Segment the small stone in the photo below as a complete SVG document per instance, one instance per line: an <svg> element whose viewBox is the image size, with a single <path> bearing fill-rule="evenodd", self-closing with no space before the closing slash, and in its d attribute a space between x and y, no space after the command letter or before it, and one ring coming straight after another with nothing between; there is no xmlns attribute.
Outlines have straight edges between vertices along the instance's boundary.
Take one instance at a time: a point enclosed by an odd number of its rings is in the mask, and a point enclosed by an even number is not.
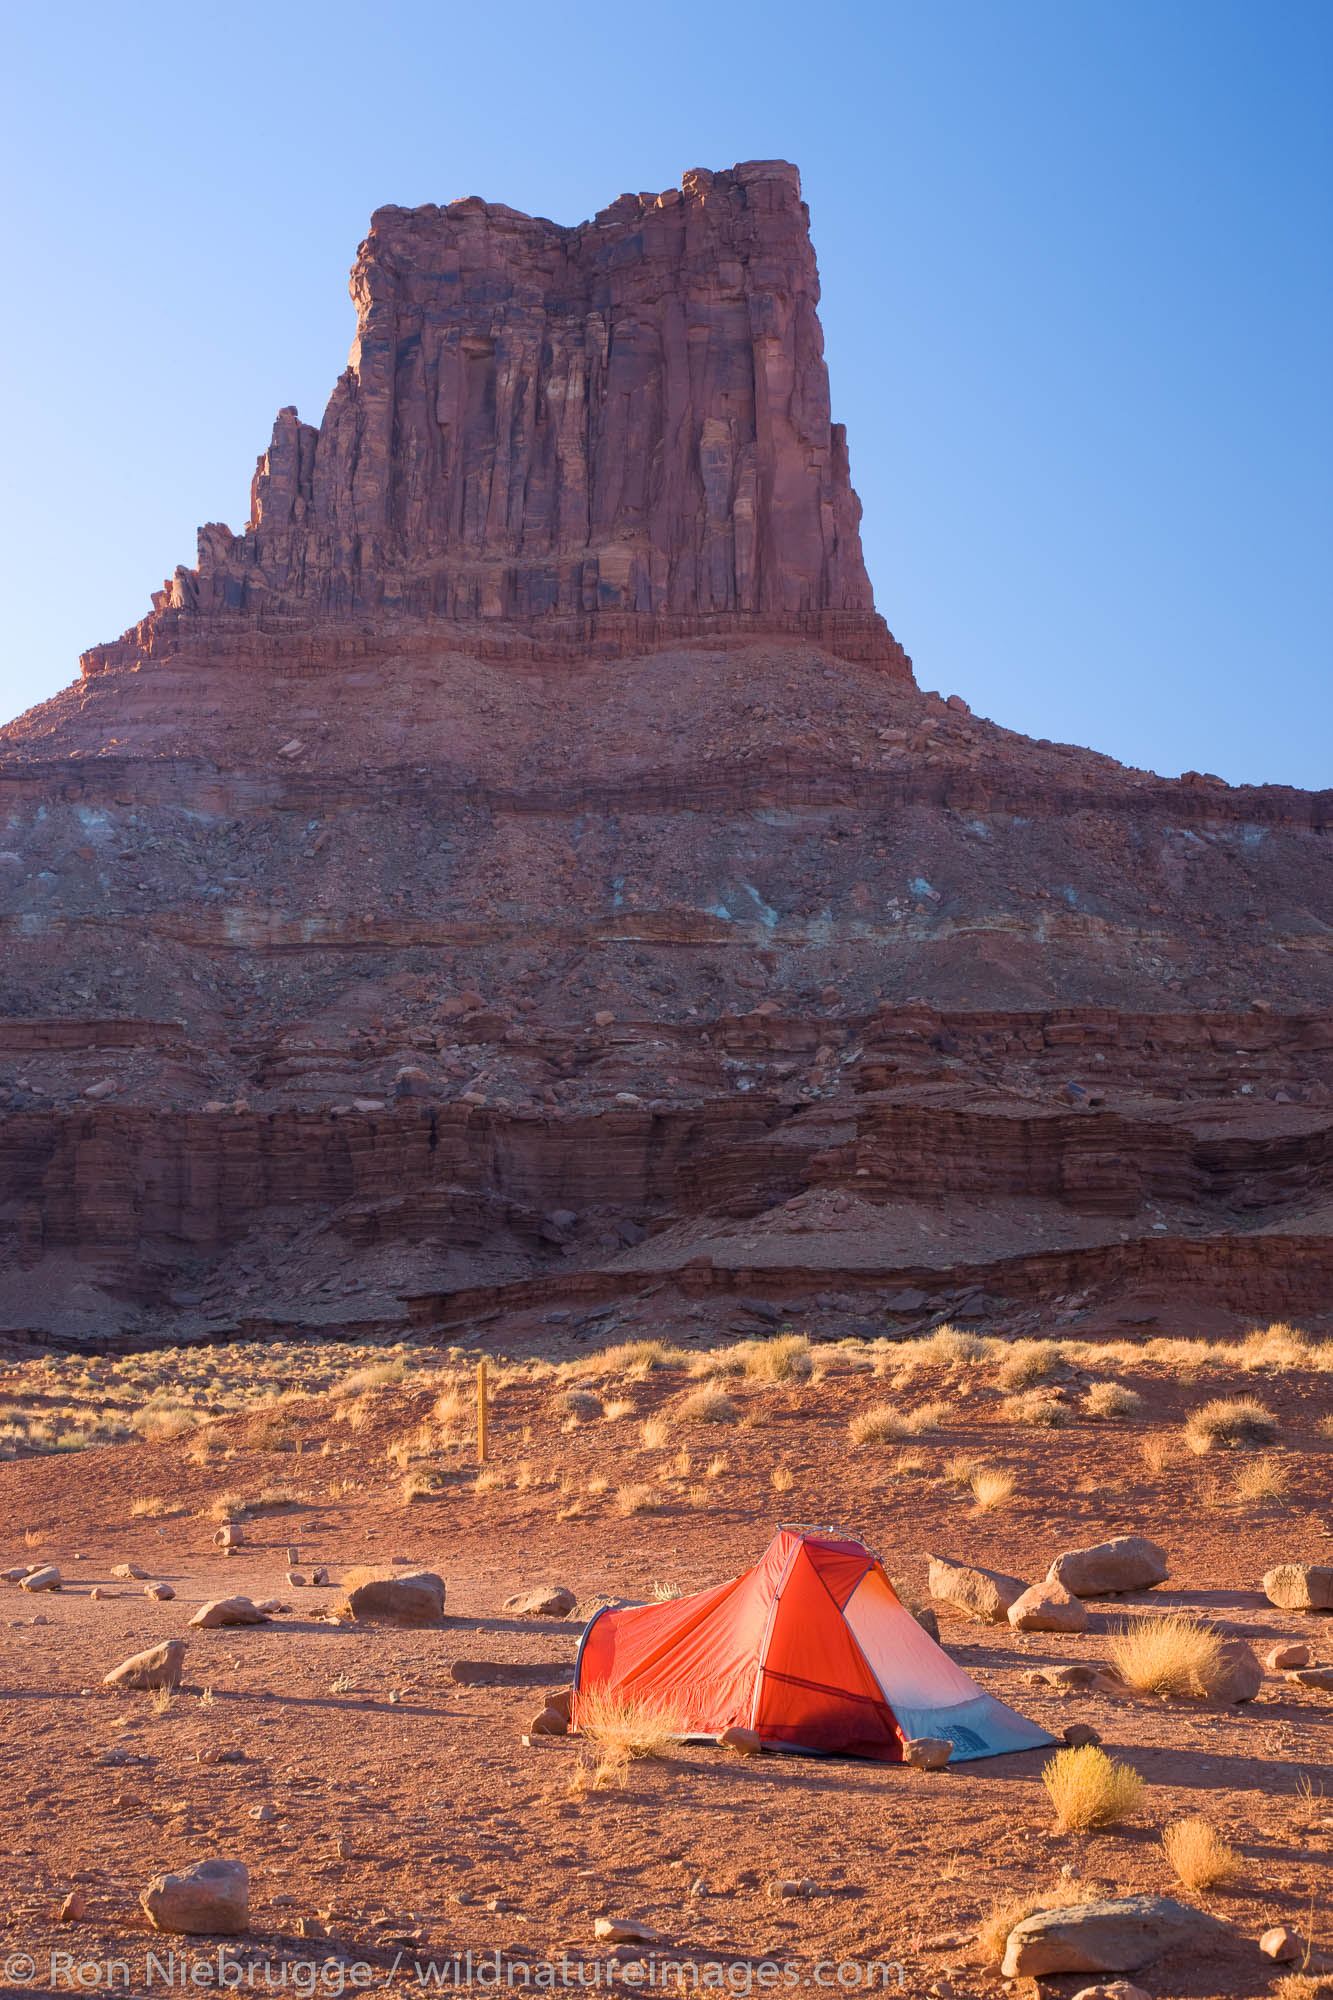
<svg viewBox="0 0 1333 2000"><path fill-rule="evenodd" d="M950 1740L930 1737L908 1739L903 1746L903 1762L913 1768L930 1771L943 1769L949 1762L954 1746Z"/></svg>
<svg viewBox="0 0 1333 2000"><path fill-rule="evenodd" d="M1074 1996L1074 2000L1150 2000L1148 1993L1142 1988L1127 1981L1115 1980L1080 1989Z"/></svg>
<svg viewBox="0 0 1333 2000"><path fill-rule="evenodd" d="M82 1890L76 1887L67 1894L59 1906L58 1921L65 1923L76 1923L83 1920L86 1909L86 1900Z"/></svg>
<svg viewBox="0 0 1333 2000"><path fill-rule="evenodd" d="M277 1818L277 1807L270 1801L264 1801L251 1809L249 1817L262 1823L268 1823Z"/></svg>
<svg viewBox="0 0 1333 2000"><path fill-rule="evenodd" d="M326 1587L329 1582L329 1576L327 1568L321 1565L316 1567L311 1574L311 1587Z"/></svg>
<svg viewBox="0 0 1333 2000"><path fill-rule="evenodd" d="M597 1941L616 1943L653 1944L661 1942L661 1935L645 1923L635 1919L624 1917L600 1917L595 1920L594 1936Z"/></svg>
<svg viewBox="0 0 1333 2000"><path fill-rule="evenodd" d="M296 1570L288 1570L286 1580L291 1588L306 1588L308 1580L304 1573Z"/></svg>
<svg viewBox="0 0 1333 2000"><path fill-rule="evenodd" d="M133 1580L142 1581L148 1579L149 1573L133 1562L124 1562L113 1567L111 1574L112 1578L118 1580Z"/></svg>
<svg viewBox="0 0 1333 2000"><path fill-rule="evenodd" d="M1307 1667L1293 1670L1285 1675L1286 1680L1293 1684L1322 1691L1333 1691L1333 1667Z"/></svg>
<svg viewBox="0 0 1333 2000"><path fill-rule="evenodd" d="M748 1756L761 1754L763 1750L763 1743L757 1731L742 1725L731 1725L722 1731L718 1738L719 1746L733 1750L742 1755Z"/></svg>
<svg viewBox="0 0 1333 2000"><path fill-rule="evenodd" d="M127 1659L105 1676L103 1685L120 1689L151 1690L164 1687L175 1688L180 1682L187 1645L183 1639L174 1638L160 1643Z"/></svg>
<svg viewBox="0 0 1333 2000"><path fill-rule="evenodd" d="M29 1571L20 1578L20 1588L27 1592L33 1593L60 1590L62 1582L61 1572L57 1566L48 1564Z"/></svg>
<svg viewBox="0 0 1333 2000"><path fill-rule="evenodd" d="M195 1863L182 1870L155 1876L141 1895L139 1902L155 1928L166 1933L239 1935L247 1930L249 1922L249 1875L244 1863L214 1856Z"/></svg>
<svg viewBox="0 0 1333 2000"><path fill-rule="evenodd" d="M225 1522L217 1529L212 1537L214 1545L226 1549L243 1546L244 1536L242 1525L238 1522Z"/></svg>
<svg viewBox="0 0 1333 2000"><path fill-rule="evenodd" d="M569 1733L568 1720L556 1710L547 1706L528 1724L528 1736L541 1736L564 1737Z"/></svg>
<svg viewBox="0 0 1333 2000"><path fill-rule="evenodd" d="M1303 1642L1282 1642L1270 1648L1265 1657L1265 1665L1272 1672L1283 1672L1293 1669L1306 1667L1311 1664L1311 1648Z"/></svg>
<svg viewBox="0 0 1333 2000"><path fill-rule="evenodd" d="M1263 1669L1257 1657L1247 1642L1239 1638L1225 1640L1221 1650L1224 1675L1213 1690L1213 1698L1223 1702L1240 1703L1252 1701L1262 1685Z"/></svg>
<svg viewBox="0 0 1333 2000"><path fill-rule="evenodd" d="M775 1878L768 1883L766 1891L769 1900L784 1901L799 1899L806 1893L802 1881L795 1878Z"/></svg>
<svg viewBox="0 0 1333 2000"><path fill-rule="evenodd" d="M607 1010L599 1010L594 1015L594 1024L600 1028L608 1027L613 1024L616 1018L614 1012Z"/></svg>
<svg viewBox="0 0 1333 2000"><path fill-rule="evenodd" d="M1303 1957L1305 1950L1304 1941L1299 1933L1286 1926L1280 1925L1268 1929L1259 1940L1259 1950L1276 1963L1292 1963Z"/></svg>
<svg viewBox="0 0 1333 2000"><path fill-rule="evenodd" d="M1008 1607L1008 1623L1017 1631L1077 1633L1087 1629L1090 1617L1080 1600L1055 1579L1047 1578L1031 1586Z"/></svg>
<svg viewBox="0 0 1333 2000"><path fill-rule="evenodd" d="M6 1569L0 1573L0 1579L7 1583L14 1584L20 1583L24 1577L31 1573L31 1565L17 1565Z"/></svg>
<svg viewBox="0 0 1333 2000"><path fill-rule="evenodd" d="M295 1545L288 1545L286 1552L286 1561L288 1566L293 1568L297 1566L300 1560L298 1547Z"/></svg>
<svg viewBox="0 0 1333 2000"><path fill-rule="evenodd" d="M86 1098L96 1101L101 1100L115 1093L117 1086L114 1080L103 1077L84 1089L83 1094Z"/></svg>
<svg viewBox="0 0 1333 2000"><path fill-rule="evenodd" d="M163 1581L156 1581L145 1585L144 1595L153 1600L161 1602L171 1601L175 1598L176 1592L173 1586Z"/></svg>
<svg viewBox="0 0 1333 2000"><path fill-rule="evenodd" d="M188 1621L191 1627L202 1630L209 1630L232 1626L249 1626L269 1622L268 1614L260 1610L248 1597L236 1596L205 1602Z"/></svg>
<svg viewBox="0 0 1333 2000"><path fill-rule="evenodd" d="M1066 1727L1061 1734L1066 1745L1076 1748L1099 1745L1103 1739L1095 1727L1086 1723L1075 1723Z"/></svg>
<svg viewBox="0 0 1333 2000"><path fill-rule="evenodd" d="M113 1598L120 1594L112 1592L99 1585L95 1585L90 1589L89 1596L91 1601L101 1601Z"/></svg>
<svg viewBox="0 0 1333 2000"><path fill-rule="evenodd" d="M1046 1670L1044 1677L1048 1685L1064 1689L1083 1689L1096 1685L1100 1677L1100 1670L1093 1665L1081 1663L1067 1663Z"/></svg>
<svg viewBox="0 0 1333 2000"><path fill-rule="evenodd" d="M547 1585L508 1597L504 1602L504 1610L518 1616L535 1616L565 1618L576 1609L577 1598L574 1592L563 1586Z"/></svg>

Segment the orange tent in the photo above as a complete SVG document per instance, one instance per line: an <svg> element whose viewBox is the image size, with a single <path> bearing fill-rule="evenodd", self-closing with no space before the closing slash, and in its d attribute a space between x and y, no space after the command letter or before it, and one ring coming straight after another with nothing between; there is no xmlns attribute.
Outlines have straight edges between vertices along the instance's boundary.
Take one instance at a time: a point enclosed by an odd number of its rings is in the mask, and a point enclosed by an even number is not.
<svg viewBox="0 0 1333 2000"><path fill-rule="evenodd" d="M683 1735L709 1739L736 1725L752 1728L771 1749L901 1761L905 1741L926 1735L951 1740L955 1761L1044 1746L1054 1739L980 1688L921 1627L898 1599L878 1559L858 1540L837 1532L782 1527L754 1569L709 1591L657 1605L604 1607L584 1629L575 1669L572 1720L578 1726L580 1703L592 1690L616 1692L681 1719Z"/></svg>

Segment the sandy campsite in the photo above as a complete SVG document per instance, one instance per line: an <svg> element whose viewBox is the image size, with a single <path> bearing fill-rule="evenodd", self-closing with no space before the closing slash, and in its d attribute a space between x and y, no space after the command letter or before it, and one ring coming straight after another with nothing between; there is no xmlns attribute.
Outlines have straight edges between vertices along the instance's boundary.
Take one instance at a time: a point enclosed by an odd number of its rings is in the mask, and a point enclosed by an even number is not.
<svg viewBox="0 0 1333 2000"><path fill-rule="evenodd" d="M4 1585L0 1658L7 1941L49 1970L126 1958L138 1980L153 1949L224 1959L250 1977L416 1983L491 1952L519 1985L562 1958L635 1986L660 1959L688 1960L734 1986L771 1961L805 1984L824 1962L933 1996L998 1993L1005 1941L1033 1906L1169 1896L1214 1922L1156 1957L1146 1990L1161 1996L1321 1992L1332 1832L1333 1622L1270 1602L1261 1580L1277 1565L1328 1561L1333 1508L1328 1346L1276 1327L1238 1341L1002 1342L945 1329L914 1343L777 1337L694 1349L641 1340L576 1355L490 1361L488 1462L476 1467L475 1351L282 1345L10 1363L0 1380L11 1460L0 1466L1 1565L12 1575L55 1566L58 1589ZM938 1770L680 1744L625 1714L599 1737L533 1734L547 1699L569 1686L582 1623L600 1604L676 1599L749 1569L781 1520L840 1525L877 1553L908 1607L935 1614L945 1650L982 1688L1063 1741L1094 1732L1102 1753L1143 1783L1110 1824L1062 1832L1042 1774L1054 1751L1030 1750ZM1166 1554L1168 1579L1152 1588L1083 1600L1083 1631L1020 1631L986 1602L983 1572L1030 1586L1063 1554L1121 1537L1149 1538ZM1171 1615L1241 1641L1262 1670L1244 1702L1134 1688L1114 1672L1122 1637ZM211 1854L242 1862L249 1875L249 1927L230 1943L155 1933L139 1899L153 1878ZM358 1577L424 1572L445 1582L443 1618L410 1627L347 1613ZM151 1692L103 1686L120 1661L171 1638L187 1641L178 1687ZM1216 1837L1218 1880L1183 1884L1162 1842L1172 1826L1201 1819ZM241 1597L272 1608L254 1625L191 1630L204 1603ZM126 1440L60 1451L90 1401ZM1075 1973L1043 1980L1042 1991L1073 1995L1098 1979Z"/></svg>

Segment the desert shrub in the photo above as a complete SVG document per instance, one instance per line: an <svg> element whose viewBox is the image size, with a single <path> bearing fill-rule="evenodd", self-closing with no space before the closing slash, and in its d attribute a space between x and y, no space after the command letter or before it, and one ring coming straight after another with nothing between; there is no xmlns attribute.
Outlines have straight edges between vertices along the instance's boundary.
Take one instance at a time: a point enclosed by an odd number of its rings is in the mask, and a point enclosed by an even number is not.
<svg viewBox="0 0 1333 2000"><path fill-rule="evenodd" d="M769 1340L744 1343L743 1371L747 1379L754 1382L780 1382L808 1376L811 1368L810 1342L808 1336L796 1333L780 1334Z"/></svg>
<svg viewBox="0 0 1333 2000"><path fill-rule="evenodd" d="M1312 1352L1313 1344L1306 1333L1278 1321L1265 1329L1254 1329L1241 1344L1240 1353L1241 1366L1246 1370L1297 1368L1311 1366L1314 1358Z"/></svg>
<svg viewBox="0 0 1333 2000"><path fill-rule="evenodd" d="M1088 1416L1101 1420L1133 1417L1141 1413L1144 1407L1144 1399L1139 1393L1122 1384L1110 1380L1091 1384L1085 1398L1084 1406Z"/></svg>
<svg viewBox="0 0 1333 2000"><path fill-rule="evenodd" d="M1183 1886L1194 1893L1232 1882L1240 1871L1240 1856L1217 1832L1206 1818L1195 1815L1168 1824L1162 1836L1162 1848L1167 1860Z"/></svg>
<svg viewBox="0 0 1333 2000"><path fill-rule="evenodd" d="M724 1391L714 1386L703 1386L685 1396L677 1406L676 1415L679 1421L721 1423L734 1421L737 1414L736 1406Z"/></svg>
<svg viewBox="0 0 1333 2000"><path fill-rule="evenodd" d="M622 1690L593 1689L577 1696L577 1732L591 1741L602 1755L617 1760L663 1758L686 1728L683 1718L668 1708L642 1700Z"/></svg>
<svg viewBox="0 0 1333 2000"><path fill-rule="evenodd" d="M1232 1490L1234 1500L1241 1505L1262 1504L1280 1499L1286 1491L1287 1477L1285 1470L1278 1460L1270 1456L1262 1456L1243 1463L1238 1467Z"/></svg>
<svg viewBox="0 0 1333 2000"><path fill-rule="evenodd" d="M1131 1767L1112 1758L1096 1745L1058 1750L1043 1768L1041 1775L1055 1814L1057 1832L1079 1832L1124 1820L1136 1809L1143 1793L1143 1779Z"/></svg>
<svg viewBox="0 0 1333 2000"><path fill-rule="evenodd" d="M774 1467L770 1475L770 1483L776 1492L787 1492L791 1490L794 1484L794 1476L789 1467L781 1465Z"/></svg>
<svg viewBox="0 0 1333 2000"><path fill-rule="evenodd" d="M1122 1679L1137 1692L1180 1697L1210 1698L1226 1679L1224 1639L1214 1626L1187 1613L1171 1612L1138 1617L1113 1633L1109 1643L1110 1660Z"/></svg>
<svg viewBox="0 0 1333 2000"><path fill-rule="evenodd" d="M1273 1413L1263 1404L1252 1397L1214 1399L1191 1413L1185 1424L1185 1438L1191 1450L1200 1456L1218 1445L1224 1446L1272 1444L1278 1437L1278 1423Z"/></svg>
<svg viewBox="0 0 1333 2000"><path fill-rule="evenodd" d="M1015 1474L1007 1468L993 1467L979 1467L973 1472L969 1483L978 1511L989 1511L1003 1505L1012 1497L1016 1484Z"/></svg>
<svg viewBox="0 0 1333 2000"><path fill-rule="evenodd" d="M173 1441L195 1430L199 1420L192 1409L182 1405L164 1404L156 1407L150 1405L138 1413L133 1420L134 1427L146 1442L156 1443Z"/></svg>
<svg viewBox="0 0 1333 2000"><path fill-rule="evenodd" d="M399 1383L404 1379L407 1365L400 1359L373 1363L352 1371L334 1385L332 1392L336 1398L354 1398L367 1392Z"/></svg>
<svg viewBox="0 0 1333 2000"><path fill-rule="evenodd" d="M1063 1364L1059 1344L1050 1340L1022 1340L1015 1342L999 1368L996 1379L1001 1389L1007 1392L1023 1390L1052 1377Z"/></svg>
<svg viewBox="0 0 1333 2000"><path fill-rule="evenodd" d="M422 1467L409 1472L402 1482L402 1499L404 1505L440 1497L446 1489L446 1476L437 1469Z"/></svg>
<svg viewBox="0 0 1333 2000"><path fill-rule="evenodd" d="M881 1403L861 1411L851 1419L848 1429L849 1440L854 1446L898 1442L913 1435L911 1421L892 1405Z"/></svg>
<svg viewBox="0 0 1333 2000"><path fill-rule="evenodd" d="M637 1407L633 1401L622 1399L608 1402L604 1405L603 1415L605 1420L613 1422L622 1420L635 1415Z"/></svg>
<svg viewBox="0 0 1333 2000"><path fill-rule="evenodd" d="M602 1398L588 1389L574 1387L564 1391L558 1399L558 1407L563 1413L579 1422L590 1422L603 1417L605 1408Z"/></svg>
<svg viewBox="0 0 1333 2000"><path fill-rule="evenodd" d="M655 1415L644 1420L640 1428L640 1434L642 1445L645 1450L660 1450L668 1444L671 1433L671 1426L663 1415Z"/></svg>
<svg viewBox="0 0 1333 2000"><path fill-rule="evenodd" d="M186 1504L160 1496L142 1496L131 1503L130 1512L132 1518L161 1519L174 1518L188 1512Z"/></svg>
<svg viewBox="0 0 1333 2000"><path fill-rule="evenodd" d="M590 1359L610 1376L624 1376L632 1380L646 1379L653 1370L670 1365L671 1353L663 1342L651 1338L637 1341L621 1343Z"/></svg>
<svg viewBox="0 0 1333 2000"><path fill-rule="evenodd" d="M1000 1416L1007 1423L1029 1427L1054 1429L1067 1426L1072 1419L1065 1403L1057 1396L1041 1389L1005 1397L998 1406Z"/></svg>
<svg viewBox="0 0 1333 2000"><path fill-rule="evenodd" d="M964 1452L952 1456L943 1462L942 1477L945 1484L959 1490L970 1490L974 1474L983 1469L985 1462L973 1453Z"/></svg>
<svg viewBox="0 0 1333 2000"><path fill-rule="evenodd" d="M650 1483L640 1482L623 1485L616 1489L615 1500L616 1511L623 1516L656 1511L660 1503L660 1495Z"/></svg>

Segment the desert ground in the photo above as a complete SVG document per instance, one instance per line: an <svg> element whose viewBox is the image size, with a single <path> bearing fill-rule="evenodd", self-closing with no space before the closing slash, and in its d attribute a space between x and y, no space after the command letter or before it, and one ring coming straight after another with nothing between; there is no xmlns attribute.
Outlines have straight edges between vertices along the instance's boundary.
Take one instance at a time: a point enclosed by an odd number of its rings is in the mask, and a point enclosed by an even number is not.
<svg viewBox="0 0 1333 2000"><path fill-rule="evenodd" d="M1136 1978L1151 1995L1317 1995L1330 1932L1333 1694L1272 1671L1245 1705L1141 1691L1111 1678L1068 1691L1030 1677L1060 1666L1113 1663L1118 1632L1171 1610L1250 1641L1260 1657L1287 1640L1333 1662L1333 1622L1271 1605L1259 1580L1277 1562L1328 1562L1333 1531L1333 1345L1280 1326L1235 1339L1000 1340L944 1328L920 1340L810 1342L797 1326L764 1339L690 1348L646 1340L580 1350L569 1328L549 1328L544 1352L488 1357L489 1459L476 1466L476 1348L275 1342L97 1358L16 1355L0 1373L0 1568L59 1567L58 1591L0 1585L0 1894L5 1990L148 1990L147 1953L175 1951L197 1982L451 1984L469 1952L520 1986L553 1959L634 1984L657 1955L691 1960L734 1990L766 1959L810 1985L816 1966L838 1965L844 1990L900 1964L904 1991L944 1997L1039 1990L999 1973L1005 1935L1026 1909L1056 1897L1168 1892L1225 1920L1206 1947L1169 1952ZM525 1737L544 1696L568 1684L582 1622L601 1603L694 1592L749 1567L781 1520L836 1525L863 1536L911 1605L926 1603L929 1554L1039 1580L1056 1554L1123 1534L1148 1535L1168 1552L1170 1578L1156 1589L1089 1601L1085 1633L1024 1633L935 1604L942 1643L981 1685L1053 1732L1086 1723L1144 1785L1125 1816L1087 1832L1058 1832L1038 1750L933 1771L667 1744L650 1757L577 1737ZM138 1901L150 1876L213 1855L242 1859L251 1873L250 1931L229 1941L156 1935ZM351 1571L434 1570L448 1585L444 1623L416 1630L340 1616ZM1168 1826L1198 1816L1230 1850L1218 1882L1182 1885L1162 1845ZM176 1691L119 1692L102 1681L125 1657L172 1636L189 1640ZM186 1622L205 1600L239 1594L277 1602L267 1624L193 1632ZM516 1615L507 1597L561 1584L578 1600L569 1618ZM657 1945L597 1943L600 1917L646 1923ZM1274 1925L1300 1934L1302 1960L1277 1965L1257 1944ZM1039 1989L1072 1996L1097 1976L1068 1975Z"/></svg>

